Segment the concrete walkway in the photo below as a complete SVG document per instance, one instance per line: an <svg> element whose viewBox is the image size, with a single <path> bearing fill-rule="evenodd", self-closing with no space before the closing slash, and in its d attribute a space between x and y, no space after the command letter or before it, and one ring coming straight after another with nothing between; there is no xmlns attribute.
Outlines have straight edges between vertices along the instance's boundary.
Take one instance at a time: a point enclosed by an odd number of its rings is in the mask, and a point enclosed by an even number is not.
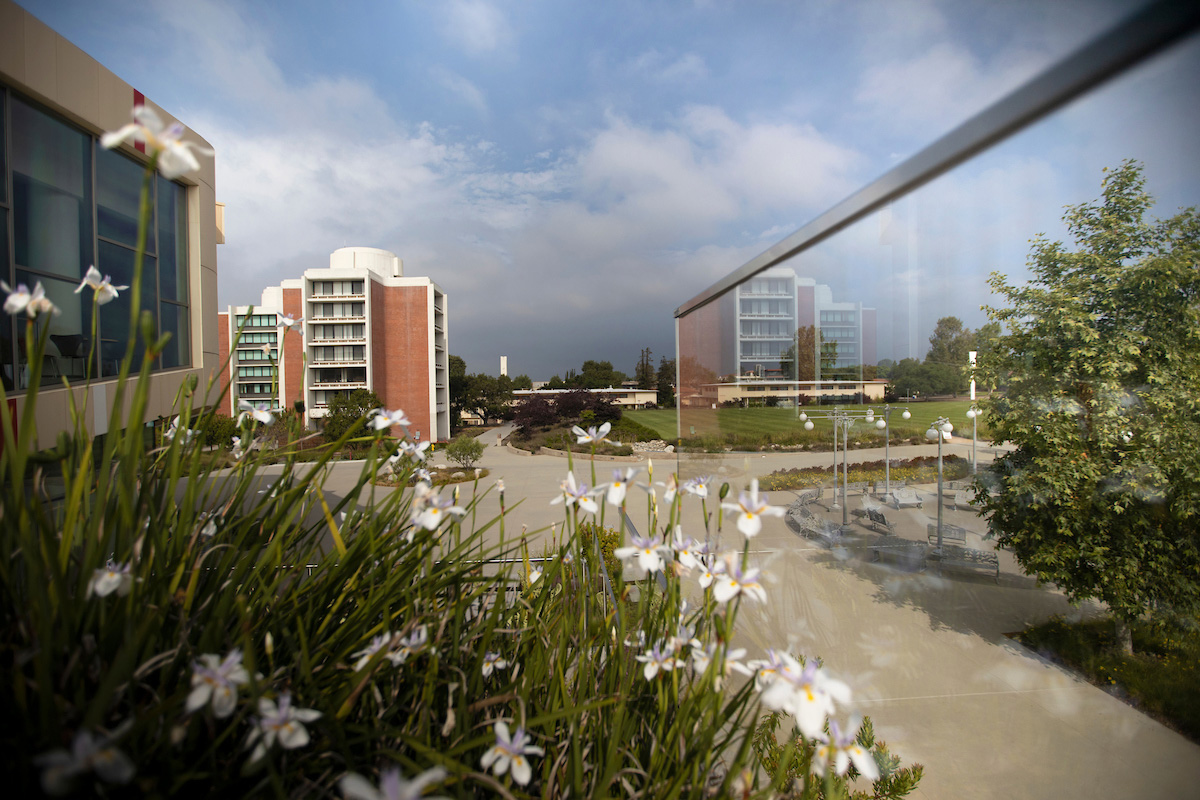
<svg viewBox="0 0 1200 800"><path fill-rule="evenodd" d="M875 536L859 524L844 547L829 550L794 533L780 520L772 517L752 545L770 597L767 606L743 605L737 628L753 659L770 646L819 657L854 689L854 710L872 716L877 733L906 764L923 763L927 769L916 798L1191 798L1200 796L1200 747L1003 636L1058 613L1074 616L1098 613L1094 607L1073 609L1057 591L1022 575L1008 553L999 552L1001 572L998 584L988 577L938 577L933 569L912 573L870 562L869 546ZM563 507L550 505L567 470L566 461L556 457L520 455L496 444L497 431L480 434L487 447L478 465L491 472L480 484L481 491L504 479L509 537L526 527L534 551L540 538L562 530ZM665 481L669 473L720 475L736 486L778 468L832 463L833 453L791 453L655 460L655 481ZM922 540L926 522L937 521L933 487L917 487L925 499L924 509L891 510L903 536ZM970 511L945 509L946 521L971 529L970 547L991 547L981 536L987 526ZM705 531L698 501L689 498L685 506L684 530L695 538ZM478 519L487 520L500 511L495 491L478 503ZM892 459L936 453L936 446L891 448ZM630 516L644 528L644 493L631 492ZM358 475L352 464L334 468L327 488ZM631 465L596 462L597 482L610 481L612 468ZM591 483L591 468L586 458L575 460L575 476ZM741 547L741 536L729 524L720 536L729 547ZM850 452L851 461L882 459L883 450ZM970 458L970 441L946 449ZM980 463L992 459L994 449L979 447ZM775 493L773 503L789 504L792 493ZM470 498L471 484L463 484L463 501ZM841 512L824 512L840 523Z"/></svg>

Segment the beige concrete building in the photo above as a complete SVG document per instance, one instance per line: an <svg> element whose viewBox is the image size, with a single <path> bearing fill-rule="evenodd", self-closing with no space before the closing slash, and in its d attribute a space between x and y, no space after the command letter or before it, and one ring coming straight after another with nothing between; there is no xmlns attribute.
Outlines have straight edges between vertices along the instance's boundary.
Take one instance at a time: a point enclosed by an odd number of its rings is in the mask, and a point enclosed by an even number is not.
<svg viewBox="0 0 1200 800"><path fill-rule="evenodd" d="M116 285L131 284L137 233L139 192L147 156L129 144L110 151L100 147L99 135L126 125L136 104L153 109L168 125L179 120L10 0L0 0L0 277L11 286L41 284L61 314L39 318L37 325L49 325L49 341L36 409L39 447L50 446L59 432L70 427L68 394L74 393L76 405L84 405L83 385L90 379L93 388L82 414L94 436L107 433L113 402L113 380L129 337L130 293L101 307L94 321L90 292L74 293L89 266L94 265ZM154 316L160 332L171 331L173 339L154 367L146 419L122 423L139 425L170 413L182 380L194 375L203 385L217 365L216 309L217 245L222 241L215 196L215 162L213 156L199 156L201 169L171 181L157 174L152 185L154 217L148 236L141 305ZM0 371L11 408L20 419L32 377L24 354L25 317L0 316ZM186 127L182 139L208 147L202 138Z"/></svg>
<svg viewBox="0 0 1200 800"><path fill-rule="evenodd" d="M771 398L779 405L795 406L799 397L801 405L816 403L824 404L839 403L853 404L860 403L882 403L888 380L882 379L863 381L823 382L811 381L761 380L748 379L725 383L709 383L699 386L699 392L680 398L681 404L686 407L697 408L716 407L732 402L747 404L762 404Z"/></svg>

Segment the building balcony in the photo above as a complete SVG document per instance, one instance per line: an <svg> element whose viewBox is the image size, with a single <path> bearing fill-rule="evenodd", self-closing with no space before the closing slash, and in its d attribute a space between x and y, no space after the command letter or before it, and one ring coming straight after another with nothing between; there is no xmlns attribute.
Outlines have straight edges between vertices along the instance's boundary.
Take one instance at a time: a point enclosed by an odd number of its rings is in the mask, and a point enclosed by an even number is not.
<svg viewBox="0 0 1200 800"><path fill-rule="evenodd" d="M308 302L327 302L345 300L366 300L366 293L342 294L334 293L328 294L313 293L306 298Z"/></svg>
<svg viewBox="0 0 1200 800"><path fill-rule="evenodd" d="M365 367L367 363L366 358L358 359L315 359L311 358L306 362L310 368L323 367Z"/></svg>
<svg viewBox="0 0 1200 800"><path fill-rule="evenodd" d="M339 381L333 382L329 381L309 383L308 389L313 390L338 390L349 389L368 388L368 383L364 380L358 380L354 381Z"/></svg>
<svg viewBox="0 0 1200 800"><path fill-rule="evenodd" d="M341 323L364 322L366 318L365 314L357 316L336 316L330 317L314 316L309 318L306 322L313 323L330 323L334 324Z"/></svg>

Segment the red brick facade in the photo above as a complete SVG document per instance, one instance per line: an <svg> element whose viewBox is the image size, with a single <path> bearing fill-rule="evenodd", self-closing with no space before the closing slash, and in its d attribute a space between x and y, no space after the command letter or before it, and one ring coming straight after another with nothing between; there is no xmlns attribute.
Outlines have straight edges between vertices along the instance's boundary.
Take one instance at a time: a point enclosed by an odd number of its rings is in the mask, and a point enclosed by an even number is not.
<svg viewBox="0 0 1200 800"><path fill-rule="evenodd" d="M390 287L373 283L371 290L370 324L372 387L388 410L403 409L411 422L410 432L420 431L422 440L437 439L436 426L430 416L430 384L431 380L429 356L432 332L429 326L430 286ZM398 436L403 432L396 428L392 434Z"/></svg>
<svg viewBox="0 0 1200 800"><path fill-rule="evenodd" d="M284 335L282 326L279 333L283 336L280 355L283 368L280 372L280 396L282 407L291 409L296 401L305 399L304 384L304 339L299 328L293 328ZM284 288L282 292L283 298L283 313L295 320L305 316L302 292L301 288Z"/></svg>
<svg viewBox="0 0 1200 800"><path fill-rule="evenodd" d="M230 317L228 312L218 312L217 321L219 372L214 387L214 401L218 396L221 400L217 405L217 413L233 417L234 398L230 385L231 381L229 357L231 349L230 342Z"/></svg>

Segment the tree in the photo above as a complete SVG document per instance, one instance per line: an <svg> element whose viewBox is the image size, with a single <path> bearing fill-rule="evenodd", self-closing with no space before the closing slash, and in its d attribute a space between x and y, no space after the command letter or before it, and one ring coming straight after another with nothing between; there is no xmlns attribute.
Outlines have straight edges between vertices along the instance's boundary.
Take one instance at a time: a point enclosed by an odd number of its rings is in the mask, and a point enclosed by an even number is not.
<svg viewBox="0 0 1200 800"><path fill-rule="evenodd" d="M455 355L449 355L448 360L449 384L449 396L452 427L459 427L461 423L461 413L463 409L463 403L467 388L467 376L465 360Z"/></svg>
<svg viewBox="0 0 1200 800"><path fill-rule="evenodd" d="M486 422L492 419L502 418L511 413L511 408L513 387L512 380L506 376L496 377L480 373L471 375L466 378L466 388L463 399L463 408L471 411Z"/></svg>
<svg viewBox="0 0 1200 800"><path fill-rule="evenodd" d="M932 368L930 374L936 387L933 391L937 394L951 393L956 396L965 389L969 380L969 352L975 348L975 335L956 317L950 316L939 319L930 340L930 350L925 359L925 364Z"/></svg>
<svg viewBox="0 0 1200 800"><path fill-rule="evenodd" d="M989 281L1010 307L987 310L992 320L1007 325L1010 333L994 340L979 368L986 380L1007 381L1007 392L984 403L996 439L1017 446L991 467L996 494L981 493L991 533L1014 554L1025 572L1058 584L1072 600L1099 599L1113 611L1125 650L1131 650L1128 623L1148 608L1162 603L1186 610L1200 606L1200 409L1200 281L1200 221L1194 207L1164 221L1145 220L1150 204L1139 164L1128 161L1104 176L1102 200L1067 208L1064 218L1076 249L1035 236L1029 261L1033 275L1025 286L1012 286L997 273Z"/></svg>
<svg viewBox="0 0 1200 800"><path fill-rule="evenodd" d="M675 396L676 364L675 359L667 359L665 356L661 358L657 373L657 402L659 406L676 406Z"/></svg>
<svg viewBox="0 0 1200 800"><path fill-rule="evenodd" d="M585 360L582 366L581 371L577 374L572 370L565 382L568 388L599 388L618 387L626 380L626 376L621 372L614 369L612 363L608 361Z"/></svg>
<svg viewBox="0 0 1200 800"><path fill-rule="evenodd" d="M447 458L465 468L470 468L482 456L485 446L478 438L468 434L461 434L446 444L445 453Z"/></svg>
<svg viewBox="0 0 1200 800"><path fill-rule="evenodd" d="M635 372L635 378L639 389L651 389L655 388L657 378L652 359L652 353L650 348L644 348L641 353Z"/></svg>
<svg viewBox="0 0 1200 800"><path fill-rule="evenodd" d="M335 441L341 438L352 425L371 411L382 407L383 403L376 393L367 389L357 389L348 393L335 393L328 401L329 414L326 418L322 432L328 441Z"/></svg>
<svg viewBox="0 0 1200 800"><path fill-rule="evenodd" d="M522 374L512 378L511 382L514 390L518 389L527 390L533 389L533 383L531 379L528 375Z"/></svg>

